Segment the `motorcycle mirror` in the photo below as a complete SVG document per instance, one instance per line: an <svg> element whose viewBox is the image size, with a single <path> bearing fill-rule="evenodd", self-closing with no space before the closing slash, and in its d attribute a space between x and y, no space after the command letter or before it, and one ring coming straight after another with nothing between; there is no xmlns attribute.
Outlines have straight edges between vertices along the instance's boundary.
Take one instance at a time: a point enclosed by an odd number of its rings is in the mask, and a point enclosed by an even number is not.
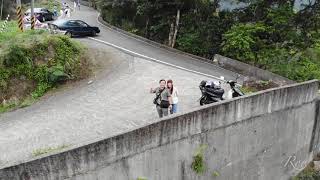
<svg viewBox="0 0 320 180"><path fill-rule="evenodd" d="M236 80L237 80L242 76L240 74L237 74Z"/></svg>

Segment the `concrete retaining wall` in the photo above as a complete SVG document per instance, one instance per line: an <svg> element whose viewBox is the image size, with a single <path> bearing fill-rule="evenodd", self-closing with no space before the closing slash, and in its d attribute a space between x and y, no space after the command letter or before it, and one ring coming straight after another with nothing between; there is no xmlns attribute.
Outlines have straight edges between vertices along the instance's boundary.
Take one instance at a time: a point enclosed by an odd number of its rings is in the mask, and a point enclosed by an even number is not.
<svg viewBox="0 0 320 180"><path fill-rule="evenodd" d="M268 180L272 179L283 180L298 172L303 165L313 157L310 148L316 115L318 83L316 80L269 90L200 108L188 113L171 117L138 129L87 145L37 159L21 164L8 167L0 170L0 180L68 179L87 180L91 179L102 180L135 180L139 177L144 177L149 180L206 180L210 179L233 180ZM205 169L204 174L197 175L191 167L194 154L201 147L205 147L203 152Z"/></svg>
<svg viewBox="0 0 320 180"><path fill-rule="evenodd" d="M80 4L84 6L88 6L91 7L90 4L91 3L87 0L81 0L80 3Z"/></svg>
<svg viewBox="0 0 320 180"><path fill-rule="evenodd" d="M219 63L220 66L226 69L233 70L231 71L237 72L243 75L262 80L270 80L280 85L291 84L295 82L286 78L273 73L256 67L239 61L219 55L215 55L214 60Z"/></svg>
<svg viewBox="0 0 320 180"><path fill-rule="evenodd" d="M317 104L316 112L314 113L316 113L316 117L313 131L312 137L312 141L310 145L310 151L313 151L314 155L316 155L320 153L320 97L318 97Z"/></svg>
<svg viewBox="0 0 320 180"><path fill-rule="evenodd" d="M210 63L223 68L243 75L246 76L251 79L267 80L271 80L280 85L281 85L291 84L295 82L286 78L270 72L256 67L242 62L225 57L217 54L215 55L213 60L211 60L198 56L178 50L179 49L172 48L164 44L158 43L143 37L137 35L126 31L112 25L104 21L100 15L98 19L100 21L99 22L112 29L126 35L139 40L147 43L155 47L162 48L174 53L180 54L181 55L190 57L196 60L203 61Z"/></svg>

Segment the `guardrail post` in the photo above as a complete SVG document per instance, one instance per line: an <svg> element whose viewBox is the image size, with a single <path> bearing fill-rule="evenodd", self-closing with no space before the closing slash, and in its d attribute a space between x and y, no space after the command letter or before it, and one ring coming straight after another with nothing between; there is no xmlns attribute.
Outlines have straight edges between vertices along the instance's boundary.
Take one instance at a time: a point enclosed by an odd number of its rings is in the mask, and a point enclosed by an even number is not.
<svg viewBox="0 0 320 180"><path fill-rule="evenodd" d="M21 0L17 0L17 4L16 11L18 18L18 26L21 32L23 32L23 17L21 4Z"/></svg>

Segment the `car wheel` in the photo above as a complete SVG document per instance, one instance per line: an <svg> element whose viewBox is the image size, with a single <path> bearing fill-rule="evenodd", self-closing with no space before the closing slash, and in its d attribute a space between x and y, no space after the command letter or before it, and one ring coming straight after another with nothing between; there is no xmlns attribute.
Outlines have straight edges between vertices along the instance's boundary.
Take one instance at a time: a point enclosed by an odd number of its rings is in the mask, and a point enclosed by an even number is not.
<svg viewBox="0 0 320 180"><path fill-rule="evenodd" d="M92 31L91 36L95 37L97 33L95 32L97 31Z"/></svg>
<svg viewBox="0 0 320 180"><path fill-rule="evenodd" d="M73 37L73 36L72 32L67 31L65 34L67 36L71 38Z"/></svg>

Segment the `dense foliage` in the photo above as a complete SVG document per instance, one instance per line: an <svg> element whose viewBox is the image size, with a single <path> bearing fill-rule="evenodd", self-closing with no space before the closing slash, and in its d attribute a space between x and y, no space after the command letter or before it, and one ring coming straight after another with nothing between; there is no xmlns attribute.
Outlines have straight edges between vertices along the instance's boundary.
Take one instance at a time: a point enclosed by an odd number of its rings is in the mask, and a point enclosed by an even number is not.
<svg viewBox="0 0 320 180"><path fill-rule="evenodd" d="M9 102L9 106L13 103L20 103L27 95L33 99L40 97L49 89L67 80L80 79L88 75L89 69L83 56L84 48L77 42L65 36L57 35L52 35L43 30L31 31L27 31L23 33L19 32L16 26L16 22L10 22L8 32L0 33L0 104L5 105L4 101L19 100L19 102Z"/></svg>
<svg viewBox="0 0 320 180"><path fill-rule="evenodd" d="M225 4L230 1L216 0L140 0L135 1L125 0L90 0L90 2L100 10L104 19L110 23L126 30L156 41L170 45L187 52L205 57L210 58L217 53L246 62L282 75L294 80L301 81L320 77L318 70L320 66L319 56L320 50L320 2L315 0L305 1L305 4L297 4L298 0L233 0L234 5L228 8ZM176 42L170 42L175 38L174 34L176 29Z"/></svg>

